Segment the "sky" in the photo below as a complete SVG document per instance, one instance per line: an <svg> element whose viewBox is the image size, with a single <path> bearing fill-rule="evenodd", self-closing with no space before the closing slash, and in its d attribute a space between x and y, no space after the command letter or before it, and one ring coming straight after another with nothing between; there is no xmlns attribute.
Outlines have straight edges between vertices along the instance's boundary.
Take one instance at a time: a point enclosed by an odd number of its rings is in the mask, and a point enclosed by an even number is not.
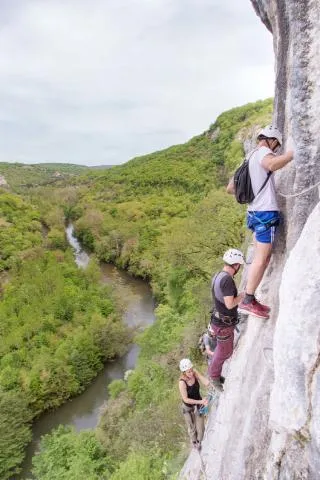
<svg viewBox="0 0 320 480"><path fill-rule="evenodd" d="M271 35L257 17L249 0L0 0L0 161L29 163L50 162L63 162L87 165L112 165L124 163L131 158L183 142L207 129L224 110L274 95L274 60Z"/></svg>

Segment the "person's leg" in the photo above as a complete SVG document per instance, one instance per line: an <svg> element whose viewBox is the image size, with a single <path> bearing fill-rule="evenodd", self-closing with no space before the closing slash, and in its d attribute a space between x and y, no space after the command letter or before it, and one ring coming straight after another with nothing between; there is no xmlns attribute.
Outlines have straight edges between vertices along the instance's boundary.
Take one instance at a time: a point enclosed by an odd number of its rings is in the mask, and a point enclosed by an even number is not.
<svg viewBox="0 0 320 480"><path fill-rule="evenodd" d="M260 283L270 260L272 248L272 243L262 243L256 240L255 245L254 257L248 273L248 277L246 289L246 293L249 295L254 295L256 289Z"/></svg>
<svg viewBox="0 0 320 480"><path fill-rule="evenodd" d="M254 233L255 241L253 257L249 270L246 288L246 294L244 299L239 306L239 312L248 313L261 318L268 319L270 308L262 304L255 299L255 291L262 279L271 257L272 247L279 220L279 212L259 212L251 213L247 216L247 225Z"/></svg>
<svg viewBox="0 0 320 480"><path fill-rule="evenodd" d="M215 333L217 337L217 346L215 350L214 355L209 367L209 377L214 380L220 380L222 369L223 363L231 356L233 351L234 331L234 327L218 327L214 326L213 328Z"/></svg>
<svg viewBox="0 0 320 480"><path fill-rule="evenodd" d="M197 440L200 444L202 440L204 435L204 416L202 415L196 414L195 416L196 428L197 436Z"/></svg>
<svg viewBox="0 0 320 480"><path fill-rule="evenodd" d="M197 440L197 434L195 420L195 416L193 412L189 411L183 410L183 415L187 426L188 432L189 437L192 443L192 444L196 444Z"/></svg>

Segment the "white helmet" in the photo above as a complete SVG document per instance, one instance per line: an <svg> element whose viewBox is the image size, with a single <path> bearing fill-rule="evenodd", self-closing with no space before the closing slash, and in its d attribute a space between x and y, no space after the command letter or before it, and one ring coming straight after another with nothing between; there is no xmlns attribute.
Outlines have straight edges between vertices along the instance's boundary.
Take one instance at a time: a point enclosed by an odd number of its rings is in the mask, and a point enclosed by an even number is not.
<svg viewBox="0 0 320 480"><path fill-rule="evenodd" d="M239 250L235 249L228 249L223 256L223 260L226 264L231 265L238 264L236 263L243 265L245 262L243 253Z"/></svg>
<svg viewBox="0 0 320 480"><path fill-rule="evenodd" d="M258 135L258 140L260 136L261 136L269 138L274 138L278 141L281 146L282 144L282 135L279 129L271 124L267 126L260 131Z"/></svg>
<svg viewBox="0 0 320 480"><path fill-rule="evenodd" d="M185 358L180 361L180 371L183 372L184 372L194 367L190 359Z"/></svg>

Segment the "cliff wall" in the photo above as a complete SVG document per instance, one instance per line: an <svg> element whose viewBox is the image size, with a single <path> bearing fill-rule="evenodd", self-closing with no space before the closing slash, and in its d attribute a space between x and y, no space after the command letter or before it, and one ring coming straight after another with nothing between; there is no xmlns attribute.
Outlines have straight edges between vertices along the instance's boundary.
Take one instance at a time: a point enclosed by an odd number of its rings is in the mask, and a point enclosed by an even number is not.
<svg viewBox="0 0 320 480"><path fill-rule="evenodd" d="M239 480L316 480L320 478L320 324L319 320L320 300L320 217L319 188L308 189L320 182L320 162L319 158L320 136L320 7L318 0L251 0L256 11L273 36L276 65L275 104L274 122L284 131L286 148L293 148L295 152L294 162L276 174L278 191L287 196L281 196L281 207L285 219L272 260L257 294L263 302L272 306L272 313L268 322L249 316L247 323L243 324L240 338L228 368L225 391L220 397L217 409L213 408L208 423L201 456L195 451L191 454L181 474L180 479Z"/></svg>

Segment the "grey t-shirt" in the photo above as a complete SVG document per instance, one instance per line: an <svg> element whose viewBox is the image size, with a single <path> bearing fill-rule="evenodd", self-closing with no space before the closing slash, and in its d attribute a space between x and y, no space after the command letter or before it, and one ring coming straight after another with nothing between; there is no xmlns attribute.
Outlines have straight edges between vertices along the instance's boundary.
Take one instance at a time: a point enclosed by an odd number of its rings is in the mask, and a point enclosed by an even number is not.
<svg viewBox="0 0 320 480"><path fill-rule="evenodd" d="M266 169L262 165L262 161L265 156L270 154L275 155L269 147L261 146L249 157L249 169L253 192L256 196L253 201L248 206L248 211L277 211L279 210L277 202L275 186L274 174L271 175L268 181L260 193L258 193L266 178L268 173Z"/></svg>
<svg viewBox="0 0 320 480"><path fill-rule="evenodd" d="M203 336L203 340L205 347L209 347L211 351L214 351L217 345L217 341L216 337L211 336L209 333L205 333Z"/></svg>
<svg viewBox="0 0 320 480"><path fill-rule="evenodd" d="M213 308L217 310L221 314L233 318L237 318L238 307L236 305L234 308L230 309L227 308L224 302L224 297L229 296L237 297L237 290L236 285L232 277L229 273L222 271L213 277L211 285L212 293L213 304Z"/></svg>

